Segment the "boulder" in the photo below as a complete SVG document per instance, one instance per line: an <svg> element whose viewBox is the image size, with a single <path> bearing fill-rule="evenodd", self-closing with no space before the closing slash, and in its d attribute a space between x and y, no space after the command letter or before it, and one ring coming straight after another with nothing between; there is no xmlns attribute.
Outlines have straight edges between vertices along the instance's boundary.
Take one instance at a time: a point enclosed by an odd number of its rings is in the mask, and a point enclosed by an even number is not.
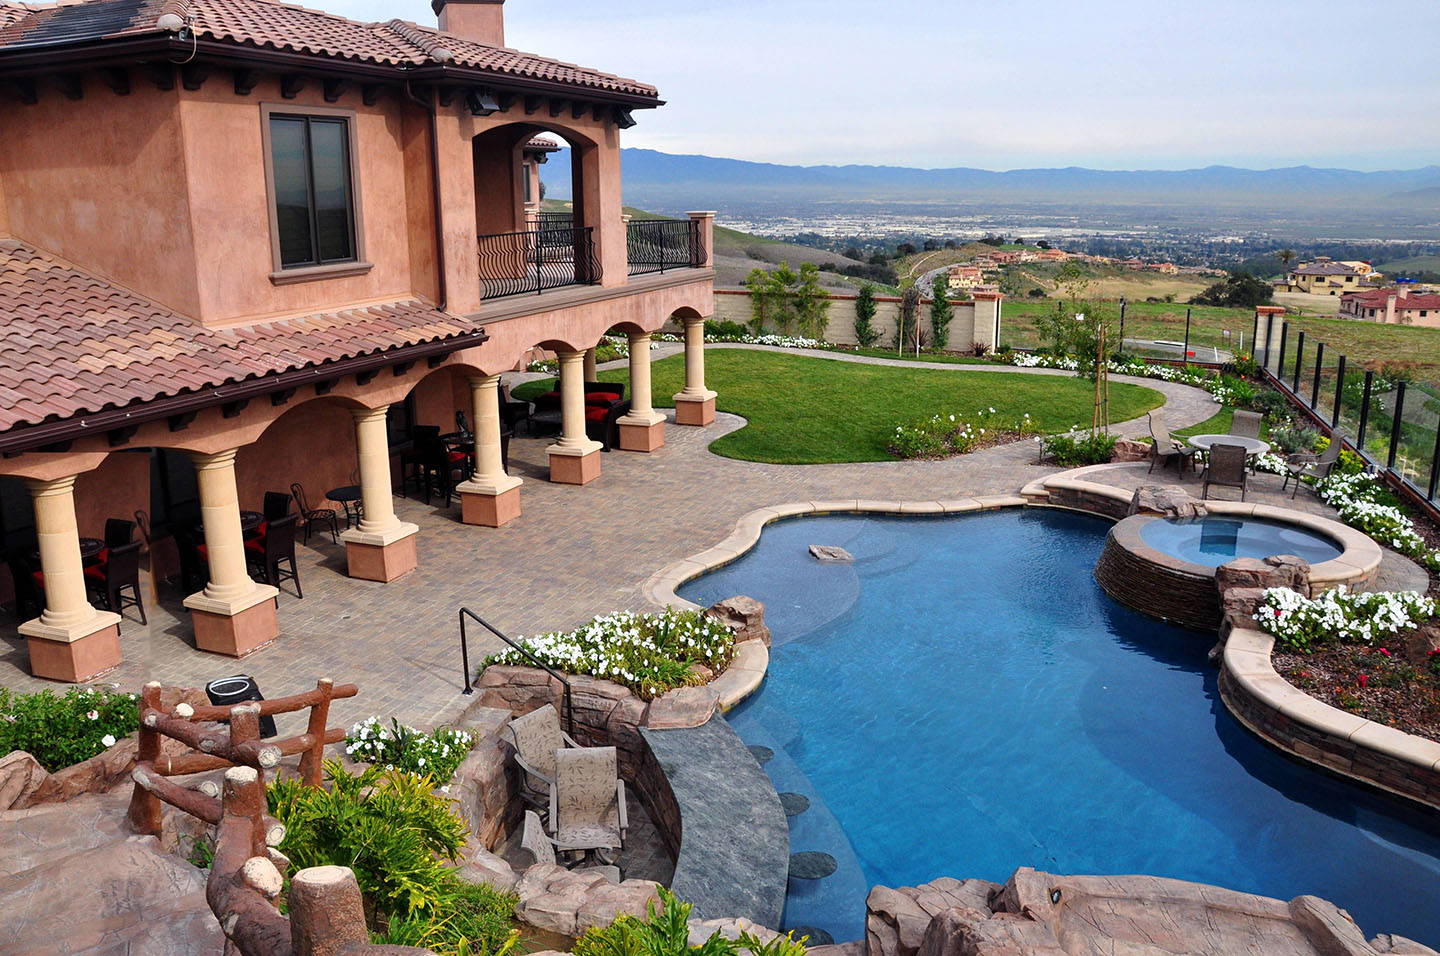
<svg viewBox="0 0 1440 956"><path fill-rule="evenodd" d="M646 880L627 880L621 883L599 885L588 891L583 902L578 908L576 917L577 931L582 933L590 928L608 926L622 912L644 919L652 902L659 908L658 883Z"/></svg>
<svg viewBox="0 0 1440 956"><path fill-rule="evenodd" d="M1397 956L1440 956L1439 952L1407 938L1393 934L1380 934L1370 941L1370 946L1379 953Z"/></svg>
<svg viewBox="0 0 1440 956"><path fill-rule="evenodd" d="M1405 634L1403 640L1403 652L1407 661L1417 667L1426 665L1432 652L1440 648L1440 624L1427 623Z"/></svg>
<svg viewBox="0 0 1440 956"><path fill-rule="evenodd" d="M1296 591L1306 597L1310 596L1310 566L1305 560L1292 555L1275 555L1264 559L1246 558L1237 558L1217 567L1215 573L1216 588L1221 596L1234 589L1266 589L1274 587L1286 587Z"/></svg>
<svg viewBox="0 0 1440 956"><path fill-rule="evenodd" d="M916 956L932 917L925 911L911 894L915 892L912 888L894 889L882 886L873 887L867 897L866 934L868 956Z"/></svg>
<svg viewBox="0 0 1440 956"><path fill-rule="evenodd" d="M725 939L738 940L742 932L750 933L762 942L768 942L778 937L779 933L743 917L730 917L705 920L691 919L688 923L690 945L700 946L717 932Z"/></svg>
<svg viewBox="0 0 1440 956"><path fill-rule="evenodd" d="M768 647L771 643L771 635L764 622L764 604L754 599L743 596L736 596L716 603L706 610L706 614L719 620L734 633L736 643L756 639L760 640Z"/></svg>
<svg viewBox="0 0 1440 956"><path fill-rule="evenodd" d="M836 546L811 544L808 552L820 563L853 563L853 557L846 549Z"/></svg>
<svg viewBox="0 0 1440 956"><path fill-rule="evenodd" d="M31 798L48 783L50 776L32 755L24 751L14 751L0 759L0 811L27 807Z"/></svg>
<svg viewBox="0 0 1440 956"><path fill-rule="evenodd" d="M1144 514L1157 514L1165 517L1188 518L1204 516L1208 511L1204 502L1193 498L1183 487L1172 485L1144 485L1137 488L1132 496L1127 515Z"/></svg>
<svg viewBox="0 0 1440 956"><path fill-rule="evenodd" d="M484 883L503 893L508 893L514 890L520 878L503 858L485 849L477 848L467 851L467 857L459 871L460 878L469 883Z"/></svg>
<svg viewBox="0 0 1440 956"><path fill-rule="evenodd" d="M1067 956L1066 950L1061 947L1050 927L1043 923L989 916L973 909L956 907L938 914L927 928L918 956Z"/></svg>
<svg viewBox="0 0 1440 956"><path fill-rule="evenodd" d="M707 722L718 710L718 695L710 687L682 687L670 691L652 701L648 709L647 726L652 730L697 727Z"/></svg>
<svg viewBox="0 0 1440 956"><path fill-rule="evenodd" d="M1312 895L1302 895L1290 901L1289 906L1291 919L1304 935L1306 939L1318 952L1326 954L1353 954L1359 956L1370 953L1370 948L1362 932L1347 912L1334 904Z"/></svg>
<svg viewBox="0 0 1440 956"><path fill-rule="evenodd" d="M1149 458L1153 446L1148 443L1132 439L1121 438L1116 441L1112 454L1111 461L1115 463L1144 461Z"/></svg>

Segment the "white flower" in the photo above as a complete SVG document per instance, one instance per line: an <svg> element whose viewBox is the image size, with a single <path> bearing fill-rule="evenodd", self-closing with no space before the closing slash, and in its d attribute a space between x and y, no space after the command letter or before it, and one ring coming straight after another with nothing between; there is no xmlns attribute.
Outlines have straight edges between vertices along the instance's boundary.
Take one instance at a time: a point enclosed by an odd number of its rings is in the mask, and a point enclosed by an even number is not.
<svg viewBox="0 0 1440 956"><path fill-rule="evenodd" d="M88 719L92 721L98 720L100 715L97 710L92 710L87 713Z"/></svg>
<svg viewBox="0 0 1440 956"><path fill-rule="evenodd" d="M107 748L114 746L116 742L116 738L112 734L107 734L102 737L101 743Z"/></svg>

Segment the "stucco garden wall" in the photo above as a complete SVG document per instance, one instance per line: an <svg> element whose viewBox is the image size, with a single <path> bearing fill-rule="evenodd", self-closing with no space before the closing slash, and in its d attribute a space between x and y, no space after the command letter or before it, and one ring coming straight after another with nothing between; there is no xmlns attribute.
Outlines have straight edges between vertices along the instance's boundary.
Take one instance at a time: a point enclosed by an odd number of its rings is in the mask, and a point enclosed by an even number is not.
<svg viewBox="0 0 1440 956"><path fill-rule="evenodd" d="M995 341L996 317L1000 304L999 300L984 299L972 302L954 302L954 314L949 329L947 348L956 351L967 350L976 341L992 345ZM855 296L832 295L824 339L835 344L854 345ZM717 289L714 293L714 317L718 320L749 324L752 318L749 292ZM898 297L877 296L874 326L880 333L877 346L893 345L901 301ZM930 299L922 299L920 317L921 330L928 335ZM767 327L766 332L779 331Z"/></svg>

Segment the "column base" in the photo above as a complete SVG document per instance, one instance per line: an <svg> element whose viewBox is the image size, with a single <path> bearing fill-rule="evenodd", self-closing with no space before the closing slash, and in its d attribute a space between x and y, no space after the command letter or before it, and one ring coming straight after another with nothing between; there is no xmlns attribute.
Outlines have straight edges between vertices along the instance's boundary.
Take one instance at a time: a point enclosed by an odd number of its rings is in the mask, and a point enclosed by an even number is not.
<svg viewBox="0 0 1440 956"><path fill-rule="evenodd" d="M268 592L259 602L231 613L224 613L192 606L191 613L197 649L238 658L246 656L274 642L279 637L276 591L273 587L256 585Z"/></svg>
<svg viewBox="0 0 1440 956"><path fill-rule="evenodd" d="M586 442L591 447L574 450L556 445L548 449L551 482L578 485L585 485L598 478L601 473L601 445L597 442Z"/></svg>
<svg viewBox="0 0 1440 956"><path fill-rule="evenodd" d="M418 565L416 545L418 525L401 522L398 528L383 532L363 532L357 529L348 530L340 535L346 543L348 573L350 577L388 583L414 570Z"/></svg>
<svg viewBox="0 0 1440 956"><path fill-rule="evenodd" d="M691 396L681 393L674 396L677 424L688 426L708 426L715 421L716 392L709 392L703 397Z"/></svg>
<svg viewBox="0 0 1440 956"><path fill-rule="evenodd" d="M20 625L19 630L26 638L32 676L71 683L85 683L118 667L122 661L119 639L119 616L109 612L96 612L95 617L81 625L58 627L44 624L38 618Z"/></svg>
<svg viewBox="0 0 1440 956"><path fill-rule="evenodd" d="M641 421L628 421L623 417L617 422L619 431L619 449L627 451L652 452L664 445L664 418L656 414L656 421L648 423Z"/></svg>
<svg viewBox="0 0 1440 956"><path fill-rule="evenodd" d="M464 524L491 527L499 527L521 516L521 498L518 478L513 486L503 490L495 490L491 488L466 488L472 483L466 482L456 486L456 490L459 494L462 508L461 519Z"/></svg>

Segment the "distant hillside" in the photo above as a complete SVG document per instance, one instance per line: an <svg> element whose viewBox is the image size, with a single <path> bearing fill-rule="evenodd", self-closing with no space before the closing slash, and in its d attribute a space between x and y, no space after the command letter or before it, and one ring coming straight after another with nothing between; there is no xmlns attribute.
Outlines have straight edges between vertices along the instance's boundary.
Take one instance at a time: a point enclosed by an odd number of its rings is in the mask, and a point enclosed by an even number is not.
<svg viewBox="0 0 1440 956"><path fill-rule="evenodd" d="M1262 170L1218 166L1176 171L1154 170L1109 171L1077 167L994 171L965 167L934 169L882 166L790 166L693 155L675 155L641 148L621 151L626 203L654 208L675 209L694 203L717 204L774 200L981 200L1019 202L1063 202L1270 204L1303 204L1307 207L1369 203L1440 205L1440 167L1372 172L1302 166ZM554 156L542 172L551 196L568 198L570 181L567 151Z"/></svg>

